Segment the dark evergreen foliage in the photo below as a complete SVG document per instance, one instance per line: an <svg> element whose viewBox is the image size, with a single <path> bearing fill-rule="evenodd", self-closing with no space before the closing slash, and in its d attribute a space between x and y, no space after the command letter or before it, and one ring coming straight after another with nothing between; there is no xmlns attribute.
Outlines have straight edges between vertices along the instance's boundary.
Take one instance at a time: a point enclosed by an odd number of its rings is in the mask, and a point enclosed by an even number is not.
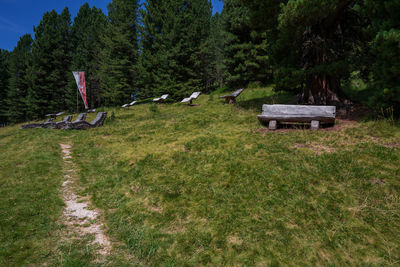
<svg viewBox="0 0 400 267"><path fill-rule="evenodd" d="M229 84L233 87L237 88L247 86L250 82L267 83L271 78L272 71L270 65L266 35L266 33L255 28L253 28L250 22L250 9L240 0L226 0L224 6L223 15L225 34L225 64L228 75L227 79Z"/></svg>
<svg viewBox="0 0 400 267"><path fill-rule="evenodd" d="M71 61L71 54L72 50L70 36L70 23L71 25L70 13L66 7L60 15L53 11L45 13L40 24L34 28L35 34L35 39L32 49L32 66L30 70L30 80L28 100L28 118L34 118L43 117L45 114L67 109L68 79Z"/></svg>
<svg viewBox="0 0 400 267"><path fill-rule="evenodd" d="M9 52L5 50L1 49L0 50L0 124L3 125L8 122L8 95L8 90L9 80L10 76L8 70Z"/></svg>
<svg viewBox="0 0 400 267"><path fill-rule="evenodd" d="M28 88L29 88L28 71L30 65L32 44L32 36L28 34L21 37L17 45L10 55L9 66L9 71L10 75L8 95L8 117L10 122L21 122L27 119L26 113L28 108L27 104Z"/></svg>
<svg viewBox="0 0 400 267"><path fill-rule="evenodd" d="M311 104L332 104L341 105L346 98L342 90L355 75L364 79L368 86L368 95L371 106L387 115L400 115L400 15L400 0L373 1L367 0L226 0L221 14L212 15L211 0L147 0L140 9L138 0L113 0L108 7L108 17L99 9L84 3L71 26L71 18L67 8L60 14L53 10L45 13L39 25L34 27L35 35L34 41L29 35L23 36L12 53L0 50L0 123L13 122L36 118L42 118L44 114L76 109L76 98L77 88L71 70L85 71L89 107L94 108L104 105L118 105L129 102L132 94L140 98L145 98L170 94L170 99L178 100L194 91L208 92L226 86L231 89L247 86L252 83L263 84L274 82L276 90L284 90L299 94L299 102ZM83 110L83 104L78 97L78 108Z"/></svg>
<svg viewBox="0 0 400 267"><path fill-rule="evenodd" d="M78 91L75 80L72 75L71 71L84 71L86 77L87 99L89 108L92 108L100 106L102 102L100 95L100 66L101 58L99 55L103 48L101 41L108 23L107 18L101 10L95 7L90 8L90 7L86 2L80 9L74 20L71 30L71 41L73 46L72 61L70 71L68 74L69 79L67 101L67 108L71 110L76 110L76 100ZM78 108L83 109L85 106L78 95Z"/></svg>
<svg viewBox="0 0 400 267"><path fill-rule="evenodd" d="M142 12L141 41L141 56L140 60L143 94L147 96L154 96L169 93L172 97L177 99L193 91L202 90L209 86L209 73L208 64L210 61L210 55L206 43L208 37L210 32L211 8L211 3L207 0L197 0L191 1L175 0L171 1L161 0L149 0Z"/></svg>
<svg viewBox="0 0 400 267"><path fill-rule="evenodd" d="M101 87L100 96L104 105L119 105L129 100L130 95L135 89L139 75L137 73L138 50L137 29L138 5L137 0L113 0L108 7L108 12L110 23L108 23L102 40L103 48L100 54L100 89Z"/></svg>

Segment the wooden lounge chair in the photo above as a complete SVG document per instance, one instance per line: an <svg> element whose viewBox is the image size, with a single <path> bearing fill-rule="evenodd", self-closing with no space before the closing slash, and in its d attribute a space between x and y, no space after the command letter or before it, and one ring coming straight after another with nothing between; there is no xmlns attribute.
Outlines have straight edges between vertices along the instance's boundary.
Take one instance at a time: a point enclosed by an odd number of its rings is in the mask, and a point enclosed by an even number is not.
<svg viewBox="0 0 400 267"><path fill-rule="evenodd" d="M21 126L21 129L27 129L40 128L44 128L42 127L46 124L48 124L52 123L54 119L53 118L49 118L43 123L35 123L24 125Z"/></svg>
<svg viewBox="0 0 400 267"><path fill-rule="evenodd" d="M192 102L193 100L198 98L201 93L202 92L194 92L191 96L182 100L181 103L185 103L189 102L189 105L193 105Z"/></svg>
<svg viewBox="0 0 400 267"><path fill-rule="evenodd" d="M319 106L297 105L263 105L263 110L262 115L259 115L258 118L260 122L269 124L269 129L273 130L277 129L277 123L311 123L311 130L318 130L321 123L328 124L332 124L335 122L336 112L336 106Z"/></svg>
<svg viewBox="0 0 400 267"><path fill-rule="evenodd" d="M86 119L87 113L82 113L80 114L79 114L77 118L73 123L78 123L76 122L84 121Z"/></svg>
<svg viewBox="0 0 400 267"><path fill-rule="evenodd" d="M153 99L154 102L159 103L163 102L167 99L169 95L168 94L164 94L166 95L163 95L159 98L157 98Z"/></svg>
<svg viewBox="0 0 400 267"><path fill-rule="evenodd" d="M72 121L72 115L68 115L70 116L66 116L62 121L55 123L55 127L52 127L56 129L61 129L61 128L65 127L65 126L67 123Z"/></svg>
<svg viewBox="0 0 400 267"><path fill-rule="evenodd" d="M220 98L225 98L225 102L229 104L234 104L236 102L236 98L242 93L244 89L240 89L234 92L234 93L230 95L220 96Z"/></svg>
<svg viewBox="0 0 400 267"><path fill-rule="evenodd" d="M45 122L42 126L41 128L48 128L59 129L64 126L66 126L64 125L72 120L72 116L70 115L65 117L64 118L62 121L58 122L51 121L49 122Z"/></svg>
<svg viewBox="0 0 400 267"><path fill-rule="evenodd" d="M90 123L84 120L76 122L71 123L67 123L65 127L62 129L66 129L85 130L90 128L94 128L99 127L103 125L105 120L107 116L107 112L99 112L94 120L91 122Z"/></svg>
<svg viewBox="0 0 400 267"><path fill-rule="evenodd" d="M57 118L59 116L63 115L65 112L58 112L60 113L52 114L47 114L44 116L49 117L54 119Z"/></svg>
<svg viewBox="0 0 400 267"><path fill-rule="evenodd" d="M128 104L124 104L123 106L120 107L125 108L130 108L128 107L132 106L138 102L136 101L134 101Z"/></svg>

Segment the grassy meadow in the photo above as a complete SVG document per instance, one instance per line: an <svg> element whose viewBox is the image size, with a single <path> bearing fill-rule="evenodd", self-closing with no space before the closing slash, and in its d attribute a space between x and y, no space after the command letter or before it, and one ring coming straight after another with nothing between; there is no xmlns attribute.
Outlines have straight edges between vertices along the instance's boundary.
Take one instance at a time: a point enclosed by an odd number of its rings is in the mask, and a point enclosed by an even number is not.
<svg viewBox="0 0 400 267"><path fill-rule="evenodd" d="M301 129L270 132L258 122L256 115L261 113L261 105L265 103L285 103L291 98L287 94L274 94L270 88L244 90L236 105L225 105L217 94L200 96L193 107L181 104L144 104L125 109L108 109L109 117L103 127L86 131L61 131L46 129L19 130L20 125L0 129L0 265L124 266L237 266L386 265L398 265L400 261L400 126L393 122L368 120L355 122L339 120L335 130L312 131ZM60 191L63 180L61 151L59 145L63 141L73 145L73 159L79 179L79 194L89 196L95 207L103 211L106 232L113 242L114 250L105 261L97 261L88 240L63 240L62 234L65 227L59 218L64 207ZM90 114L89 121L97 114Z"/></svg>

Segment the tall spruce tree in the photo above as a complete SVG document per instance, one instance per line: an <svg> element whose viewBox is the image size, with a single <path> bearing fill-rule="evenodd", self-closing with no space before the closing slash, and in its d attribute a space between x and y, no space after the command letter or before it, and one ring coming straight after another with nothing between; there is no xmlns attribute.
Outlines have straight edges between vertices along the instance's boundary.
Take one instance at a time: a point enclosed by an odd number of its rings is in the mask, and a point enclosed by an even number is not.
<svg viewBox="0 0 400 267"><path fill-rule="evenodd" d="M90 8L88 3L85 3L80 9L74 20L71 30L71 41L73 45L72 62L70 71L76 71L78 70L85 71L86 77L87 97L88 105L91 107L95 107L99 106L101 102L100 95L100 59L99 55L102 49L102 45L100 40L104 32L108 22L107 18L101 10L95 7ZM69 74L69 83L67 103L69 109L75 110L77 89L76 84L71 72ZM79 101L80 107L84 107L82 101Z"/></svg>
<svg viewBox="0 0 400 267"><path fill-rule="evenodd" d="M225 63L228 73L228 83L233 87L241 87L246 86L251 82L256 82L267 83L271 78L272 72L271 67L271 63L269 62L268 47L265 33L253 28L250 23L250 9L246 6L242 0L228 0L224 2L224 9L222 13L224 22L226 44L225 45Z"/></svg>
<svg viewBox="0 0 400 267"><path fill-rule="evenodd" d="M108 14L110 22L107 26L102 42L104 46L100 55L101 61L100 69L101 95L105 105L112 105L124 103L129 99L130 95L137 85L138 76L137 72L138 52L137 25L138 11L138 4L137 0L113 0L108 6Z"/></svg>
<svg viewBox="0 0 400 267"><path fill-rule="evenodd" d="M9 52L6 50L0 49L0 124L2 125L8 122L8 97L9 79L8 62L9 56Z"/></svg>
<svg viewBox="0 0 400 267"><path fill-rule="evenodd" d="M370 26L365 28L371 44L368 53L368 61L367 63L371 70L371 76L370 87L373 93L370 98L370 104L377 110L385 115L391 116L394 115L400 117L400 37L400 0L386 1L379 1L365 0L362 11L365 17L370 22Z"/></svg>
<svg viewBox="0 0 400 267"><path fill-rule="evenodd" d="M27 119L26 113L28 108L27 105L28 90L29 86L28 75L28 69L30 65L32 44L32 38L30 34L26 34L20 38L17 45L11 54L10 59L9 68L10 78L8 94L8 117L11 122L19 122L23 121Z"/></svg>
<svg viewBox="0 0 400 267"><path fill-rule="evenodd" d="M52 113L61 110L67 109L68 76L70 76L71 52L70 30L71 20L68 8L65 8L59 16L55 11L46 12L38 26L34 27L35 37L32 48L32 66L30 70L30 81L28 101L28 117L33 118L40 117L47 113Z"/></svg>
<svg viewBox="0 0 400 267"><path fill-rule="evenodd" d="M279 19L279 28L287 43L292 44L292 47L300 52L297 63L298 65L293 68L304 71L305 85L302 96L301 102L313 104L333 104L340 103L341 99L341 82L348 77L350 72L350 66L349 61L354 50L354 46L359 39L357 20L357 16L354 9L355 1L331 0L309 0L307 1L289 1L282 9L282 13Z"/></svg>
<svg viewBox="0 0 400 267"><path fill-rule="evenodd" d="M212 16L210 26L210 33L206 43L203 47L205 58L207 59L205 62L205 73L206 89L214 89L217 87L223 87L225 81L226 75L226 68L224 64L224 47L225 41L223 28L222 17L218 12Z"/></svg>
<svg viewBox="0 0 400 267"><path fill-rule="evenodd" d="M175 0L171 1L161 0L162 1L148 0L142 13L141 42L141 51L142 85L147 95L157 95L165 93L171 94L173 98L177 99L195 90L204 90L208 83L208 69L209 58L206 46L206 42L210 31L211 9L211 2L206 0L195 0L191 1Z"/></svg>

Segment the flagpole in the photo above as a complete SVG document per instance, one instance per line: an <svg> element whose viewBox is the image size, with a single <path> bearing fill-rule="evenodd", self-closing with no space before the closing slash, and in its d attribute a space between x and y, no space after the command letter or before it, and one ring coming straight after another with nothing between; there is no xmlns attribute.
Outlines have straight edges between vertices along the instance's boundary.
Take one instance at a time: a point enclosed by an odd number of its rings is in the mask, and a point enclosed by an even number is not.
<svg viewBox="0 0 400 267"><path fill-rule="evenodd" d="M79 113L79 105L78 100L79 94L77 89L77 99L76 97L77 105L77 113Z"/></svg>

